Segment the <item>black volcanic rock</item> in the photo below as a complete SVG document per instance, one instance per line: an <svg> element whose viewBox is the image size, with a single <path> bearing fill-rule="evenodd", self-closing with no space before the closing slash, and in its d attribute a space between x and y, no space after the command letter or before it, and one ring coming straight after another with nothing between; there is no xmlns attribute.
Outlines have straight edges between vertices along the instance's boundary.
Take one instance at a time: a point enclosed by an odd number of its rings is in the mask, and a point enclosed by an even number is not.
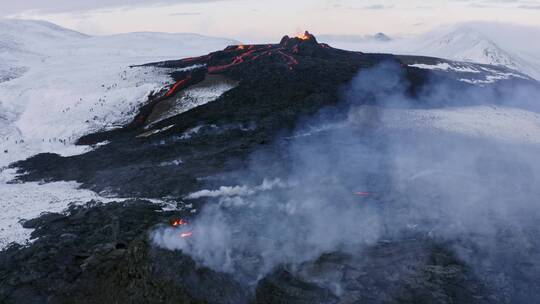
<svg viewBox="0 0 540 304"><path fill-rule="evenodd" d="M354 256L332 253L323 255L316 261L305 263L295 269L295 275L283 268L277 269L258 284L256 295L257 303L407 303L503 303L500 299L487 297L486 287L448 250L432 241L420 238L403 241L382 242Z"/></svg>
<svg viewBox="0 0 540 304"><path fill-rule="evenodd" d="M189 218L189 214L178 212L157 212L161 207L153 203L142 201L130 201L122 203L113 203L105 204L91 202L83 206L71 206L66 214L46 214L33 221L31 226L36 229L31 236L37 240L30 246L11 246L0 254L0 303L228 303L233 304L240 303L247 297L244 290L226 275L217 273L207 269L196 267L192 259L178 252L167 251L153 248L148 244L147 231L156 225L168 223L170 219L178 217Z"/></svg>
<svg viewBox="0 0 540 304"><path fill-rule="evenodd" d="M165 250L153 247L147 238L147 231L157 225L167 224L173 218L189 218L189 214L178 212L157 212L160 206L149 202L130 201L122 203L90 203L84 206L73 206L64 214L46 214L33 222L35 242L28 246L12 246L0 254L0 303L206 303L225 304L258 303L411 303L506 303L496 296L442 244L420 236L403 241L386 241L367 248L354 256L328 252L316 260L304 263L292 269L286 266L279 267L259 281L254 291L236 282L229 274L219 273L198 265L182 252Z"/></svg>
<svg viewBox="0 0 540 304"><path fill-rule="evenodd" d="M329 304L338 303L339 299L329 290L312 283L305 282L297 278L285 269L279 269L259 282L256 293L256 304L284 304L288 303L309 304Z"/></svg>

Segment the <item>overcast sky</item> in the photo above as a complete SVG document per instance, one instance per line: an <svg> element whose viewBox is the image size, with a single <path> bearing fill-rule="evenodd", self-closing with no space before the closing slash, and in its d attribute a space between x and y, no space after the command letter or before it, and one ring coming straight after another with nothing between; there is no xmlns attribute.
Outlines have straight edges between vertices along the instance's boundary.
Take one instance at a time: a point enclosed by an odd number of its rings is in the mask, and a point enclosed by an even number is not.
<svg viewBox="0 0 540 304"><path fill-rule="evenodd" d="M361 0L156 0L0 0L0 16L10 18L43 19L90 34L107 34L138 31L191 32L209 35L248 39L277 39L284 34L289 34L306 29L318 34L365 34L384 32L390 35L421 32L442 24L476 20L507 22L529 25L540 26L540 0L385 0L381 1Z"/></svg>

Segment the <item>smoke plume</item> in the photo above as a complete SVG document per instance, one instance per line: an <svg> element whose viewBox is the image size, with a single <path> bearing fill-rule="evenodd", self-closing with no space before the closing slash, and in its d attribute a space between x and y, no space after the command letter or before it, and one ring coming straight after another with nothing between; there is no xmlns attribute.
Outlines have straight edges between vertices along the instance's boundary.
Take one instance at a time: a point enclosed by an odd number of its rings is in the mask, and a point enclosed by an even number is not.
<svg viewBox="0 0 540 304"><path fill-rule="evenodd" d="M400 66L388 62L370 70L363 70L348 85L341 104L321 111L318 116L302 121L293 136L280 139L274 146L254 154L248 171L234 177L237 187L206 190L191 194L191 198L208 197L208 202L192 226L193 238L179 238L176 229L158 229L153 234L153 241L161 247L190 254L201 265L232 274L241 282L254 283L278 265L287 264L294 265L315 259L327 252L347 252L382 241L420 235L449 243L461 259L482 276L495 266L511 280L514 274L510 270L519 258L520 263L534 262L539 256L538 228L540 191L538 180L540 173L539 141L531 140L540 130L537 102L540 96L538 87L518 84L457 90L454 83L435 81L414 94L409 93L410 86ZM512 130L514 124L530 119L529 129ZM524 277L521 281L527 284L532 277Z"/></svg>

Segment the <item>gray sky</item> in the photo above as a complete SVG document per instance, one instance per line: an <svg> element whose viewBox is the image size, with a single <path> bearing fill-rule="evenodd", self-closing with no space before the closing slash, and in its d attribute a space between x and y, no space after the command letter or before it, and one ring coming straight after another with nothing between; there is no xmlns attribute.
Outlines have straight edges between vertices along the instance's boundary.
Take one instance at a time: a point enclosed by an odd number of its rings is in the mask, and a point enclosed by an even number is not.
<svg viewBox="0 0 540 304"><path fill-rule="evenodd" d="M183 0L91 0L0 0L0 16L4 17L48 20L70 28L91 34L107 34L136 31L193 32L210 35L236 37L250 39L276 39L286 33L292 33L307 29L315 33L334 34L367 34L381 31L390 34L397 34L421 32L442 24L476 20L506 22L529 25L540 26L540 0L384 0L380 1L364 0Z"/></svg>

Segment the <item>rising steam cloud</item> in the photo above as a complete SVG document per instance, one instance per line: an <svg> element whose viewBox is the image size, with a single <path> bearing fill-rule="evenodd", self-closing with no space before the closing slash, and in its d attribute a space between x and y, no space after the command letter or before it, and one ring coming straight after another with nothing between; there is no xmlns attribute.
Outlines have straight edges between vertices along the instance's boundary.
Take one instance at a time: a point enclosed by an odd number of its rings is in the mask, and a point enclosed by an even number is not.
<svg viewBox="0 0 540 304"><path fill-rule="evenodd" d="M482 88L455 91L452 83L436 81L412 97L408 90L409 86L399 66L388 62L370 70L361 71L351 83L341 105L321 111L320 115L299 126L295 136L284 139L286 148L280 153L278 169L273 149L253 154L247 179L237 178L238 187L206 190L191 194L191 198L208 197L209 201L191 227L195 237L187 239L179 238L176 229L157 229L151 237L158 246L190 254L198 263L216 270L231 273L241 282L253 283L280 264L296 264L315 259L326 252L351 251L387 239L398 239L408 236L421 236L450 242L461 259L481 273L486 271L487 264L508 267L515 259L531 262L538 258L538 253L523 254L521 248L538 248L538 229L534 223L540 218L539 197L540 156L538 142L526 139L540 132L537 101L540 97L538 89L527 85L511 85L496 89ZM523 120L522 114L531 121L529 130L508 131L512 124ZM516 248L505 253L495 250L499 245ZM488 116L486 109L492 109L494 117ZM478 127L482 132L467 132ZM471 245L481 249L471 252Z"/></svg>

